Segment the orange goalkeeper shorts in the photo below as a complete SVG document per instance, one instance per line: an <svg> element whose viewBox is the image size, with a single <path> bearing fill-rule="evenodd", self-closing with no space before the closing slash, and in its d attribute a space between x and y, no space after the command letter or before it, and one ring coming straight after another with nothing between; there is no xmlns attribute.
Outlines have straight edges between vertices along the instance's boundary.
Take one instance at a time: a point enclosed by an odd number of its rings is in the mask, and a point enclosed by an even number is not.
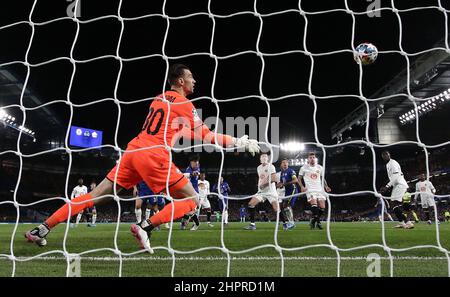
<svg viewBox="0 0 450 297"><path fill-rule="evenodd" d="M108 173L107 178L114 183L116 171L117 173L117 184L123 188L129 189L138 183L144 180L146 183L155 194L166 191L167 178L170 192L176 192L190 182L188 180L183 174L174 164L170 162L170 157L167 151L163 148L155 148L132 152L127 151L135 147L129 146L123 155L119 163Z"/></svg>

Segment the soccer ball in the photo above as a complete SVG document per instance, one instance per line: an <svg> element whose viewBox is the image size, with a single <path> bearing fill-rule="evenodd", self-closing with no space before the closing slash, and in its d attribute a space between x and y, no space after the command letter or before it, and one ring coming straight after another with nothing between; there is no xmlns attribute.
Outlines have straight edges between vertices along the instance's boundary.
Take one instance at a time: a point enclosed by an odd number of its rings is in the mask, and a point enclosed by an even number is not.
<svg viewBox="0 0 450 297"><path fill-rule="evenodd" d="M374 63L377 58L378 54L378 50L377 47L370 43L362 43L356 47L354 57L355 61L359 64L360 63L365 66Z"/></svg>

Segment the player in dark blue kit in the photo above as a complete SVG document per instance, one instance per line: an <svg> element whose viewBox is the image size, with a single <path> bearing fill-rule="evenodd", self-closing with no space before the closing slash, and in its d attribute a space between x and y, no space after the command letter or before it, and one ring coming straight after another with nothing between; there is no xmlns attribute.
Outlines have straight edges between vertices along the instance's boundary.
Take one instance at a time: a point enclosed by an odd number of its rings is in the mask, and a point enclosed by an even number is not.
<svg viewBox="0 0 450 297"><path fill-rule="evenodd" d="M240 217L240 222L245 222L246 216L246 207L243 205L241 205L241 207L239 211Z"/></svg>
<svg viewBox="0 0 450 297"><path fill-rule="evenodd" d="M141 198L135 200L135 210L136 220L139 224L142 220L142 204L145 203L146 207L146 216L145 214L146 220L150 215L150 209L147 208L149 198ZM133 195L136 197L142 197L146 196L155 195L154 194L150 189L147 184L143 181L134 186Z"/></svg>
<svg viewBox="0 0 450 297"><path fill-rule="evenodd" d="M198 194L199 192L198 185L198 181L200 174L200 169L199 158L198 156L194 156L190 158L190 162L189 165L186 169L184 174L190 181L194 189ZM190 219L191 217L194 223L193 228L192 226L191 231L194 231L198 229L200 223L198 217L196 213L194 213L194 214L190 216L190 215L186 214L183 218L181 222L181 229L184 230Z"/></svg>
<svg viewBox="0 0 450 297"><path fill-rule="evenodd" d="M228 224L228 196L231 191L231 189L229 185L226 181L224 181L222 175L220 178L220 185L216 184L213 187L213 192L215 192L219 193L223 195L223 201L219 196L219 208L222 213L223 220L226 225Z"/></svg>
<svg viewBox="0 0 450 297"><path fill-rule="evenodd" d="M388 210L390 207L389 202L385 199L381 198L377 198L377 202L375 205L377 215L380 222L385 219L384 218L385 214L389 220L392 221L393 221L393 219L391 215L389 214ZM381 199L383 199L385 205L384 209L384 213L382 210L382 203Z"/></svg>
<svg viewBox="0 0 450 297"><path fill-rule="evenodd" d="M298 186L297 188L298 180L295 171L289 167L288 159L283 159L281 162L280 182L277 185L278 188L284 188L284 197L290 197L286 199L283 199L282 206L283 211L287 220L289 221L290 225L295 226L293 216L293 211L292 209L296 201L298 196L294 196L298 193Z"/></svg>
<svg viewBox="0 0 450 297"><path fill-rule="evenodd" d="M142 220L142 205L144 202L146 206L145 217L146 220L153 215L159 212L165 205L164 197L160 196L148 197L148 196L156 195L153 192L143 180L142 182L138 183L134 188L134 195L138 197L146 197L148 198L141 198L135 200L135 213L137 222L140 223ZM166 223L166 228L169 227Z"/></svg>

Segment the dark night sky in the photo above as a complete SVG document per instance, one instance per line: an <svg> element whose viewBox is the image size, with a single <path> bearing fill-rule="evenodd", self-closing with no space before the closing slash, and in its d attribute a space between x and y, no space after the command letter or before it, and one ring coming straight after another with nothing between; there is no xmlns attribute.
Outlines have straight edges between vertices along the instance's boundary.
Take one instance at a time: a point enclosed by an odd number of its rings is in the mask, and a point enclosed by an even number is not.
<svg viewBox="0 0 450 297"><path fill-rule="evenodd" d="M296 93L307 93L311 63L308 57L299 52L287 55L266 57L262 91L269 98ZM358 94L359 68L354 61L351 52L315 57L311 92L317 96ZM218 100L249 95L259 95L259 80L262 66L260 58L253 54L246 54L219 61L214 94ZM114 96L114 87L119 69L119 62L112 57L87 63L78 63L70 98L73 103L80 104ZM164 85L165 63L159 56L124 63L117 94L119 100L125 102L154 96L160 93ZM307 45L309 51L315 53L351 48L352 17L344 11L308 16ZM212 20L204 15L171 21L165 51L169 57L209 51L212 34ZM303 50L303 39L305 32L305 19L297 11L265 18L260 43L260 52L275 53L293 50ZM218 57L248 50L256 50L256 41L259 29L259 18L248 14L229 18L217 18L213 50ZM126 22L120 52L122 59L161 53L167 21L160 17L150 17ZM403 49L409 53L431 48L435 42L444 36L444 14L435 9L401 13L403 28ZM272 116L279 116L281 125L280 139L294 139L302 141L314 141L313 128L313 103L307 96L270 102ZM43 26L37 26L29 57L30 63L39 63L63 56L68 57L75 34L76 24L68 19ZM80 60L115 54L121 27L117 19L110 18L82 25L74 52L75 59ZM32 68L28 87L44 102L60 99L66 100L72 67L69 61L59 61ZM356 16L355 46L364 40L376 44L380 51L399 50L399 24L396 15L390 11L381 11L381 18L369 18L364 15ZM105 131L105 143L112 144L118 114L116 105L110 101L74 109L73 124ZM364 68L363 94L369 96L407 66L405 58L399 54L381 54L375 64ZM317 119L320 142L331 143L330 127L362 102L357 99L342 96L334 99L317 100L318 108ZM0 30L0 63L24 59L31 30L28 24ZM214 67L214 60L206 55L170 60L191 66L197 81L196 92L193 97L211 96ZM119 133L119 143L123 146L138 132L146 115L148 102L121 105L122 111ZM220 102L221 116L267 116L267 105L256 97L238 102ZM121 12L122 17L133 17L162 12L162 0L135 1L123 1ZM0 26L26 19L33 2L28 0L15 5L9 1L0 4ZM41 22L65 16L68 1L38 1L32 20ZM82 1L81 20L117 13L119 1L105 0L101 1ZM207 12L207 0L167 0L166 13L172 17L197 12ZM226 14L253 9L254 0L220 1L212 1L211 10L216 14ZM261 14L298 8L298 1L285 0L279 1L259 0L256 7ZM325 1L309 0L301 1L303 10L310 12L336 8L345 8L344 1ZM55 115L67 126L69 117L69 108L64 102L49 106ZM437 1L394 1L398 9L422 6L437 5ZM204 117L216 115L214 105L206 100L195 102L197 107L202 108ZM27 113L30 126L43 135L46 128L39 125L40 120L32 111ZM351 9L364 12L369 2L352 0L348 2ZM26 69L23 65L4 67L25 78ZM65 130L51 132L52 136L64 136ZM389 7L391 1L382 1L384 7ZM34 106L29 102L25 102L25 106Z"/></svg>

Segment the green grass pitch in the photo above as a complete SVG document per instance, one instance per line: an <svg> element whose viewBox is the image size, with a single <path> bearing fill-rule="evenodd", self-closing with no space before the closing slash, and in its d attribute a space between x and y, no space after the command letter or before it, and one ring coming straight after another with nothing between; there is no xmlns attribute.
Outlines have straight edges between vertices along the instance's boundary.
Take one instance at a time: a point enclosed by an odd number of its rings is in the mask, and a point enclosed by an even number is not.
<svg viewBox="0 0 450 297"><path fill-rule="evenodd" d="M282 269L280 253L271 246L241 253L234 252L256 248L261 245L275 244L274 231L276 223L258 223L255 231L242 230L245 224L232 222L223 230L223 243L231 251L230 276L281 276ZM185 253L176 255L174 276L227 276L227 255L219 249L186 253L191 251L208 247L221 247L221 227L219 223L210 229L204 222L198 231L179 230L179 223L175 223L171 239L171 248ZM157 248L154 255L138 252L137 244L129 231L130 224L124 223L119 226L117 244L122 253L135 253L130 256L123 256L122 276L171 276L172 258L167 250ZM337 276L337 252L327 247L315 247L294 251L283 251L284 263L284 276ZM429 247L393 253L393 276L449 276L447 255L436 248ZM79 253L104 248L115 249L114 236L117 224L99 224L94 228L88 228L83 223L76 228L69 228L66 246L68 253ZM331 239L334 245L347 249L370 244L382 244L381 223L366 222L368 223L330 223ZM378 253L381 258L381 276L390 276L390 264L387 252L378 246L350 251L340 251L340 276L367 276L367 256L371 253ZM435 225L417 224L414 230L393 229L393 223L386 223L386 243L393 248L406 248L419 245L437 245ZM66 261L62 253L52 253L29 261L16 261L15 276L66 276ZM61 225L54 229L48 237L48 245L41 248L26 242L23 236L25 231L31 229L34 225L20 224L14 239L14 255L20 260L46 252L63 249L63 237L66 225ZM103 250L83 254L81 261L81 276L119 276L119 257L112 251ZM290 249L318 244L329 244L326 227L322 230L309 230L307 223L298 223L295 229L288 231L280 230L277 238L279 246ZM10 242L14 225L0 225L0 254L10 254ZM163 229L153 233L152 247L168 247L168 230ZM441 244L445 249L450 250L450 223L442 223L439 227ZM11 260L0 256L0 276L11 276L13 264Z"/></svg>

